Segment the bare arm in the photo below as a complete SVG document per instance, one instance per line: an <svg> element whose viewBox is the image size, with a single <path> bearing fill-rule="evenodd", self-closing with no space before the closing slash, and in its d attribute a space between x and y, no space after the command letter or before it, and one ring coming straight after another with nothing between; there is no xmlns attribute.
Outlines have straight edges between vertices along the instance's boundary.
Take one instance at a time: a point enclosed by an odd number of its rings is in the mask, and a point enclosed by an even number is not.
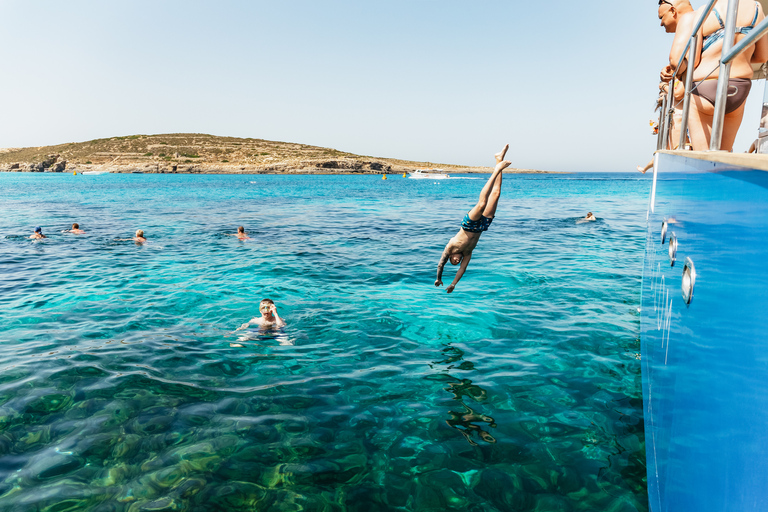
<svg viewBox="0 0 768 512"><path fill-rule="evenodd" d="M751 59L751 63L762 64L768 61L768 35L765 35L758 40L755 44L754 51ZM762 8L762 6L758 3L759 14L758 19L759 21L765 18Z"/></svg>
<svg viewBox="0 0 768 512"><path fill-rule="evenodd" d="M675 76L682 76L683 72L687 69L687 58L682 63L679 69L675 69L678 63L691 36L695 22L700 14L700 9L694 13L690 13L680 18L676 30L674 39L670 50L669 63L662 71L660 75L662 81L668 81ZM701 51L699 50L694 64L694 68L698 65L701 55ZM701 43L700 38L696 46L700 49Z"/></svg>
<svg viewBox="0 0 768 512"><path fill-rule="evenodd" d="M701 10L699 10L694 13L690 13L684 16L679 20L670 52L670 65L675 68L683 55L686 46L692 34L695 22L699 15ZM700 41L697 41L697 46L699 50L694 64L694 68L699 64L701 52L701 46ZM687 67L687 63L685 60L677 71L679 76Z"/></svg>
<svg viewBox="0 0 768 512"><path fill-rule="evenodd" d="M439 261L437 269L437 277L434 285L440 287L443 283L441 279L442 277L444 267L450 256L450 249L451 245L449 242L446 246Z"/></svg>
<svg viewBox="0 0 768 512"><path fill-rule="evenodd" d="M235 330L237 331L242 330L248 328L253 322L258 320L255 318L253 318L246 323L241 325L240 327Z"/></svg>
<svg viewBox="0 0 768 512"><path fill-rule="evenodd" d="M446 288L447 293L451 293L462 277L471 259L471 253L464 257L457 272L451 285Z"/></svg>
<svg viewBox="0 0 768 512"><path fill-rule="evenodd" d="M283 327L287 324L286 323L282 318L280 318L274 305L272 305L271 310L272 313L276 320L275 323L276 327Z"/></svg>

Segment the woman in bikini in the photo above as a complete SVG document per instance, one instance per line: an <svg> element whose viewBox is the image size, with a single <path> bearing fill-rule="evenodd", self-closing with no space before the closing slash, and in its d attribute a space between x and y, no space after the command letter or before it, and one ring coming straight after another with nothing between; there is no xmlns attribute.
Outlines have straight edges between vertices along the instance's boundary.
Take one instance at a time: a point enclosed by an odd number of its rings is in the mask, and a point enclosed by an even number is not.
<svg viewBox="0 0 768 512"><path fill-rule="evenodd" d="M694 150L708 150L712 128L720 57L722 52L728 0L718 0L699 32L697 46L700 50L693 74L692 108L690 112L689 125L691 141ZM722 150L731 151L743 117L745 102L750 90L753 73L752 63L763 63L768 61L768 35L761 38L752 46L731 61L731 65L721 146ZM747 35L765 16L759 3L753 0L739 0L737 15L735 44ZM670 55L670 62L673 66L677 64L691 34L693 25L703 10L703 6L692 16L678 25ZM686 61L676 74L681 75L685 72ZM660 2L660 12L664 6L664 2Z"/></svg>

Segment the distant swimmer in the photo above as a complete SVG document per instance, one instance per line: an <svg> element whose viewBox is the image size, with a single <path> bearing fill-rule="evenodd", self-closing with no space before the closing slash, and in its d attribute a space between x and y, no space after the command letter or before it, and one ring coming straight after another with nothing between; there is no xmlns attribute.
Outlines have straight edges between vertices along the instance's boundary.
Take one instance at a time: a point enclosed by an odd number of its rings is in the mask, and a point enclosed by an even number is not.
<svg viewBox="0 0 768 512"><path fill-rule="evenodd" d="M144 238L144 234L143 230L139 229L140 230L137 230L134 237L133 238L125 239L117 239L117 241L133 241L139 244L143 244L147 241L145 237Z"/></svg>
<svg viewBox="0 0 768 512"><path fill-rule="evenodd" d="M42 233L42 229L39 225L38 227L35 227L34 233L28 238L32 239L39 239L48 238Z"/></svg>
<svg viewBox="0 0 768 512"><path fill-rule="evenodd" d="M588 212L588 213L584 219L584 220L589 221L596 221L597 219L592 212Z"/></svg>
<svg viewBox="0 0 768 512"><path fill-rule="evenodd" d="M61 231L64 233L83 234L85 234L85 231L80 229L78 223L73 223L71 229Z"/></svg>
<svg viewBox="0 0 768 512"><path fill-rule="evenodd" d="M444 266L449 259L452 265L461 264L452 283L446 289L447 293L451 293L465 272L477 243L482 232L487 231L495 215L501 191L503 169L511 165L512 163L503 159L509 147L508 143L495 157L497 164L491 176L481 191L478 202L465 216L461 224L461 229L448 243L445 248L438 264L435 286L443 286L442 275Z"/></svg>
<svg viewBox="0 0 768 512"><path fill-rule="evenodd" d="M230 234L230 236L235 236L240 240L246 240L251 238L247 236L243 226L239 226L237 229L237 233L235 234Z"/></svg>
<svg viewBox="0 0 768 512"><path fill-rule="evenodd" d="M259 309L262 317L254 317L248 322L240 326L237 330L242 330L254 325L264 329L285 327L286 323L283 319L279 317L275 304L271 299L264 299L260 302Z"/></svg>

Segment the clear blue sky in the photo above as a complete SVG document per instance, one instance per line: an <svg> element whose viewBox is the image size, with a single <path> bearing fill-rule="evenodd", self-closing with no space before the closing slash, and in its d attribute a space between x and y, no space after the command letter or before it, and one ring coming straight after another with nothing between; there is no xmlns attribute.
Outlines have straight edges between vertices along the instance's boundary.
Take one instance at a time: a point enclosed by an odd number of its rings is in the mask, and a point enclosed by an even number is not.
<svg viewBox="0 0 768 512"><path fill-rule="evenodd" d="M651 0L599 0L588 2L405 0L368 1L154 0L92 1L0 0L0 20L4 41L0 48L0 147L40 146L120 135L191 132L305 143L366 155L469 165L491 165L491 154L510 141L510 157L516 167L566 171L629 171L648 160L656 146L649 127L660 69L666 60L671 39L658 24L657 3ZM756 134L763 88L762 80L755 85L735 150L744 151Z"/></svg>

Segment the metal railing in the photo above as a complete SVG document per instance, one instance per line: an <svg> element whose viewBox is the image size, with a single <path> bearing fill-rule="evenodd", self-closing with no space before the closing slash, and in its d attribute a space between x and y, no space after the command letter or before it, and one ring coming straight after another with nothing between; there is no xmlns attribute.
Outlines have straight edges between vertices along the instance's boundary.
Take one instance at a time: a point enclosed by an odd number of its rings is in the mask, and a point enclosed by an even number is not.
<svg viewBox="0 0 768 512"><path fill-rule="evenodd" d="M740 40L738 44L734 45L738 0L729 0L725 24L725 30L720 62L713 123L710 141L710 151L719 151L721 145L731 61L768 32L768 16L756 25L748 35ZM697 45L698 41L697 34L714 7L716 0L710 0L695 25L691 35L675 68L675 76L676 72L687 58L687 66L679 147L685 147L686 136L690 106L690 96L692 88L695 59L698 51ZM674 83L675 77L670 80L667 94L663 99L660 116L659 131L657 143L657 149L663 149L670 137L670 132L675 103L674 96Z"/></svg>

